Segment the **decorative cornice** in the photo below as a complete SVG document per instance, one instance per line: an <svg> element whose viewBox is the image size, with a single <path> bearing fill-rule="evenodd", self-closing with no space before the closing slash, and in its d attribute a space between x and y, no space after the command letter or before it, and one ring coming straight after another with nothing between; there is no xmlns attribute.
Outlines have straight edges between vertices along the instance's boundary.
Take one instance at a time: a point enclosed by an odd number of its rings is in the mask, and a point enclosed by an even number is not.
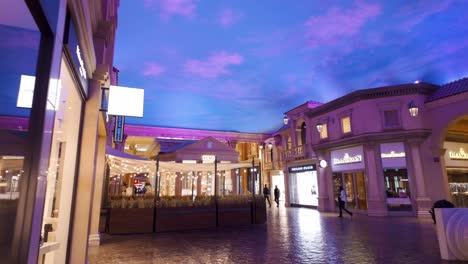
<svg viewBox="0 0 468 264"><path fill-rule="evenodd" d="M438 86L428 83L423 83L415 84L406 84L376 88L366 89L355 91L344 96L324 104L308 110L306 114L309 118L313 118L335 110L362 100L374 99L379 98L386 97L401 96L413 94L419 94L428 95L434 92L438 87Z"/></svg>
<svg viewBox="0 0 468 264"><path fill-rule="evenodd" d="M377 133L363 134L343 139L332 141L325 142L313 145L312 144L313 151L321 151L329 149L341 148L345 146L359 145L366 144L390 142L401 141L406 141L409 139L420 139L421 141L427 138L431 134L431 130L411 130L407 131L403 131L383 133Z"/></svg>

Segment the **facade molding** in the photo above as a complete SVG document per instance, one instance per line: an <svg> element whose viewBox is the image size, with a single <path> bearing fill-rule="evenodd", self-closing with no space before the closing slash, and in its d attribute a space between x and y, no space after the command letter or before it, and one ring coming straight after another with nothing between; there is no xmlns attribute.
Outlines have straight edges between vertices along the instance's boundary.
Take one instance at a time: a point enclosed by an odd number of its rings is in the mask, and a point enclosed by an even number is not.
<svg viewBox="0 0 468 264"><path fill-rule="evenodd" d="M197 140L205 138L210 136L218 140L225 142L235 141L240 142L248 142L261 143L271 135L266 134L252 133L248 133L229 131L221 131L207 130L195 129L177 128L159 127L155 127L136 125L126 124L125 129L126 135L133 136L159 137L176 138L188 140Z"/></svg>
<svg viewBox="0 0 468 264"><path fill-rule="evenodd" d="M339 140L331 141L312 145L313 151L322 151L328 149L335 149L342 148L345 146L358 145L367 144L365 145L374 144L385 142L406 141L411 138L418 139L426 139L431 134L431 130L423 129L408 131L388 132L363 134Z"/></svg>
<svg viewBox="0 0 468 264"><path fill-rule="evenodd" d="M352 104L360 101L388 97L400 96L414 94L421 94L426 95L430 94L436 90L439 86L434 85L429 83L421 83L417 84L404 84L400 85L377 88L358 90L341 97L312 109L309 109L306 114L309 118L313 118L327 113Z"/></svg>

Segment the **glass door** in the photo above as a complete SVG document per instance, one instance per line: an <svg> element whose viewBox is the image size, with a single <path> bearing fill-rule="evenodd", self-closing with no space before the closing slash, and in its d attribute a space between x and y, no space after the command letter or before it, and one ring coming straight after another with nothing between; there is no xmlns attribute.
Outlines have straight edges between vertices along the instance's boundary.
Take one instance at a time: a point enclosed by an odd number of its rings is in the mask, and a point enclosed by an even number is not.
<svg viewBox="0 0 468 264"><path fill-rule="evenodd" d="M355 175L356 183L356 187L357 197L356 195L357 201L357 209L367 210L367 197L365 181L364 173L362 172L356 172Z"/></svg>
<svg viewBox="0 0 468 264"><path fill-rule="evenodd" d="M346 195L346 205L348 208L355 209L357 208L356 195L356 190L354 178L354 174L352 173L343 173L344 181L344 187L343 185Z"/></svg>
<svg viewBox="0 0 468 264"><path fill-rule="evenodd" d="M346 207L352 209L367 210L367 194L364 173L362 172L344 172L342 173L333 173L333 177L334 189L335 201L340 196L339 187L343 186L346 196Z"/></svg>

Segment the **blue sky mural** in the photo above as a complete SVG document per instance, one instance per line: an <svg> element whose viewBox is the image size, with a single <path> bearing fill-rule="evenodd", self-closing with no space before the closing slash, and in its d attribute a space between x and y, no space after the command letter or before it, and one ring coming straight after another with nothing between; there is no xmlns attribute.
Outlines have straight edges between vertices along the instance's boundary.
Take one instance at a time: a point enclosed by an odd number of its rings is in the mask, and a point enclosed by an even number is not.
<svg viewBox="0 0 468 264"><path fill-rule="evenodd" d="M326 102L358 89L412 82L416 80L441 84L468 76L468 28L466 20L468 0L362 1L252 0L144 0L120 2L119 19L115 52L115 66L120 69L119 85L146 89L144 118L128 118L127 123L148 125L253 132L268 132L282 125L282 113L309 100Z"/></svg>

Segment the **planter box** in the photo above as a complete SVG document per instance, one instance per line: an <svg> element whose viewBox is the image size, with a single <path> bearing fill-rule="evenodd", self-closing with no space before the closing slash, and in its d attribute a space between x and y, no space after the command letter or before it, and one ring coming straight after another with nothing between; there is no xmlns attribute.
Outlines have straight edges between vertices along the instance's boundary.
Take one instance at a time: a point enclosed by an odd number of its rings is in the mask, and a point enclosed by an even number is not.
<svg viewBox="0 0 468 264"><path fill-rule="evenodd" d="M265 224L267 220L266 213L266 205L263 201L263 203L256 203L254 213L255 211L255 224Z"/></svg>
<svg viewBox="0 0 468 264"><path fill-rule="evenodd" d="M146 233L152 233L153 231L154 208L110 208L109 211L109 234L123 234Z"/></svg>
<svg viewBox="0 0 468 264"><path fill-rule="evenodd" d="M216 227L216 207L178 207L174 208L156 208L155 228L156 232L178 231L183 230L201 229L205 228Z"/></svg>
<svg viewBox="0 0 468 264"><path fill-rule="evenodd" d="M228 226L243 225L247 225L252 223L252 204L248 204L244 205L218 205L218 226Z"/></svg>

